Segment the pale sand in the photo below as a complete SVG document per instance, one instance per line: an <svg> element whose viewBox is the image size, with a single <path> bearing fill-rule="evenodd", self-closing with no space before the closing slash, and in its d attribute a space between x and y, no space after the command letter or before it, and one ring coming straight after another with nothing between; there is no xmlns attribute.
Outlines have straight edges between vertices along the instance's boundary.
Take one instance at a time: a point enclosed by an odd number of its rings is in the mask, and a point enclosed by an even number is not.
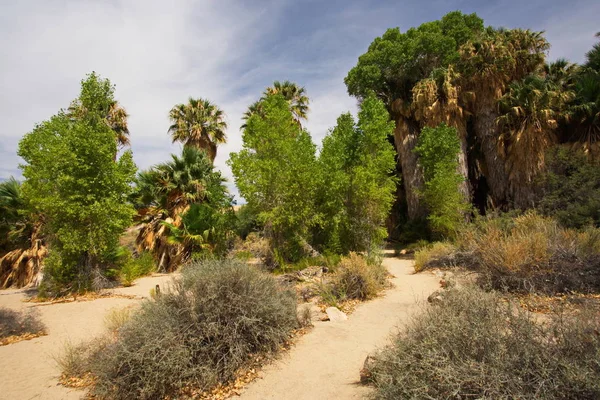
<svg viewBox="0 0 600 400"><path fill-rule="evenodd" d="M351 399L362 398L370 389L358 384L360 371L366 356L380 346L384 345L397 326L401 325L411 313L418 309L418 303L439 287L436 277L430 274L413 274L413 261L386 258L383 263L393 275L394 288L387 290L383 296L358 306L346 322L317 322L311 331L299 339L291 351L261 372L262 378L251 384L241 396L243 400L282 399ZM104 317L111 309L120 308L139 303L139 299L112 298L48 305L44 306L23 302L25 295L23 290L0 290L0 306L16 309L37 308L48 329L49 335L0 347L0 399L14 400L27 399L81 399L85 395L84 391L71 389L58 385L59 370L53 358L63 350L65 342L78 343L101 334L104 329ZM116 293L148 297L151 288L160 283L163 291L173 277L166 275L139 279L133 287L115 289Z"/></svg>
<svg viewBox="0 0 600 400"><path fill-rule="evenodd" d="M27 341L23 341L0 347L0 399L13 400L46 399L50 400L69 399L81 399L85 395L84 391L71 389L58 385L59 369L54 359L62 352L66 343L79 343L101 334L104 330L104 317L111 309L120 308L139 303L141 299L114 298L102 298L90 301L81 301L48 305L41 305L23 301L26 297L24 290L2 290L0 294L0 306L23 311L31 306L39 310L40 317L48 329L48 335ZM149 297L150 289L159 283L163 291L172 279L172 275L158 275L139 279L133 287L113 289L114 293L145 297Z"/></svg>
<svg viewBox="0 0 600 400"><path fill-rule="evenodd" d="M267 367L261 373L263 378L251 383L241 396L241 400L289 399L294 400L359 399L368 395L370 388L360 385L360 371L367 355L386 343L390 337L407 319L412 313L419 310L419 304L439 287L438 280L430 273L414 274L412 261L387 258L383 263L395 277L392 281L396 287L389 290L381 297L360 305L346 321L316 323L312 331L299 339L297 343L288 354L283 355L282 359Z"/></svg>

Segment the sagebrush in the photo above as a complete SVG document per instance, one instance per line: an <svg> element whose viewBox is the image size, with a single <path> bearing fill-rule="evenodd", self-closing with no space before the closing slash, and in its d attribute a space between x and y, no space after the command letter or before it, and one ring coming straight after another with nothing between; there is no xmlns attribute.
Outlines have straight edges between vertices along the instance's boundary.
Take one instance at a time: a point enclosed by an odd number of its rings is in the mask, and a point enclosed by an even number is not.
<svg viewBox="0 0 600 400"><path fill-rule="evenodd" d="M445 292L442 301L426 308L410 322L391 344L376 355L369 371L376 390L372 397L378 399L595 399L600 398L600 322L599 315L558 315L546 324L536 323L532 316L509 302L503 302L497 294L469 288Z"/></svg>
<svg viewBox="0 0 600 400"><path fill-rule="evenodd" d="M96 350L89 351L83 368L70 368L80 373L83 369L96 379L91 393L102 398L127 399L151 399L176 396L187 389L205 390L232 379L240 368L251 363L253 355L277 352L298 326L295 295L292 291L281 288L273 277L236 260L221 260L192 264L183 270L181 278L174 281L171 290L156 296L155 300L146 302L123 323L109 340L96 341Z"/></svg>

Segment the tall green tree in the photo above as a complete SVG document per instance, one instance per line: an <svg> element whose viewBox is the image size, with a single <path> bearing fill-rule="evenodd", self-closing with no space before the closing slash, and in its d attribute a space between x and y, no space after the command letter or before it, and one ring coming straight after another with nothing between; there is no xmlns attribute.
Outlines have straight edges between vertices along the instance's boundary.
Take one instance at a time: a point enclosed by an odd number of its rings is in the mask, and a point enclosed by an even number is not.
<svg viewBox="0 0 600 400"><path fill-rule="evenodd" d="M119 147L124 147L130 145L129 131L127 119L128 115L125 109L114 98L114 86L107 80L102 79L98 74L92 72L83 84L87 86L96 86L93 94L89 90L90 94L74 100L68 109L68 114L72 119L92 118L92 114L100 116L108 127L114 132L117 143ZM102 101L102 98L112 98L110 102Z"/></svg>
<svg viewBox="0 0 600 400"><path fill-rule="evenodd" d="M394 128L384 104L371 95L361 103L358 125L350 114L343 114L338 118L336 127L323 139L323 146L318 162L321 178L319 188L319 209L321 216L322 235L325 246L330 250L343 252L368 250L381 244L386 235L384 223L394 199L395 179L393 172L395 167L394 148L387 138Z"/></svg>
<svg viewBox="0 0 600 400"><path fill-rule="evenodd" d="M273 247L288 259L299 258L307 250L309 229L314 223L314 199L316 170L315 147L308 132L299 128L295 122L288 103L282 95L273 95L265 98L262 103L262 115L256 114L249 118L242 136L243 146L240 152L232 153L228 162L232 169L236 184L241 194L251 207L259 213L259 217L265 226L265 233L269 238Z"/></svg>
<svg viewBox="0 0 600 400"><path fill-rule="evenodd" d="M225 113L216 105L208 100L200 98L196 99L190 97L188 103L175 105L171 110L169 116L171 123L169 129L173 142L180 142L187 146L191 146L206 151L212 162L216 157L218 145L226 142L226 134L227 124L225 120Z"/></svg>
<svg viewBox="0 0 600 400"><path fill-rule="evenodd" d="M80 290L89 288L93 270L102 271L106 257L117 245L119 236L132 221L134 210L127 200L136 170L130 150L124 153L115 161L117 146L114 132L106 122L106 111L115 102L111 83L92 74L82 81L81 94L73 104L86 104L86 112L75 116L62 111L48 120L38 125L20 141L18 153L26 162L21 167L24 175L23 194L34 211L44 215L46 232L51 245L52 260L47 265L45 278L69 290Z"/></svg>
<svg viewBox="0 0 600 400"><path fill-rule="evenodd" d="M420 80L432 77L436 70L457 62L461 56L458 48L484 32L483 21L475 14L466 15L457 11L446 14L441 20L424 23L416 28L412 28L403 33L397 28L387 30L382 37L376 38L371 44L367 52L359 57L357 65L351 69L345 79L349 94L362 98L367 96L372 92L385 103L395 124L394 139L400 165L409 219L416 219L425 216L425 209L418 194L423 186L423 173L418 162L418 157L414 150L423 122L416 117L412 106L413 96L413 88Z"/></svg>
<svg viewBox="0 0 600 400"><path fill-rule="evenodd" d="M464 178L457 172L458 162L458 155L460 151L460 141L456 129L442 123L436 128L425 127L419 137L419 142L415 150L419 157L424 170L425 182L424 188L420 194L424 200L429 210L428 220L433 233L442 237L450 237L454 235L460 223L465 220L465 214L469 209L469 205L460 192L460 184Z"/></svg>

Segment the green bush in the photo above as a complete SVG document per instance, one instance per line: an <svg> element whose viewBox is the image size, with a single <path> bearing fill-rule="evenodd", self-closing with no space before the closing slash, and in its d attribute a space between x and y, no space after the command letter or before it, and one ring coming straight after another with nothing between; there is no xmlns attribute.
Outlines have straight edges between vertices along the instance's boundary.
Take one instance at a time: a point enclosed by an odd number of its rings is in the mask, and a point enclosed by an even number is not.
<svg viewBox="0 0 600 400"><path fill-rule="evenodd" d="M600 335L600 319L598 315L582 315L557 317L545 325L537 324L531 315L509 303L502 302L498 295L473 289L445 291L442 301L426 308L423 313L414 318L394 340L392 344L375 356L369 372L376 391L372 397L378 399L600 399Z"/></svg>
<svg viewBox="0 0 600 400"><path fill-rule="evenodd" d="M97 351L91 351L85 365L96 381L91 393L102 398L127 399L153 399L174 396L189 388L205 390L234 378L236 371L251 362L254 356L278 351L283 343L288 340L293 329L298 327L295 293L282 289L273 277L236 260L220 260L191 265L183 269L181 278L174 282L171 291L157 295L155 301L148 301L121 326L110 341L99 342Z"/></svg>
<svg viewBox="0 0 600 400"><path fill-rule="evenodd" d="M34 334L44 333L46 331L46 327L41 321L38 314L33 309L26 312L19 312L2 307L0 307L0 339L12 336L18 336L29 333Z"/></svg>
<svg viewBox="0 0 600 400"><path fill-rule="evenodd" d="M539 208L546 215L555 217L563 226L573 228L581 228L587 225L600 226L600 168L597 162L591 162L582 154L573 150L557 147L550 151L547 162L547 172L540 181L540 195Z"/></svg>
<svg viewBox="0 0 600 400"><path fill-rule="evenodd" d="M156 270L156 265L153 257L151 253L145 251L140 253L137 257L134 257L129 253L124 257L125 259L118 271L118 276L119 280L123 286L131 286L136 279L148 275Z"/></svg>

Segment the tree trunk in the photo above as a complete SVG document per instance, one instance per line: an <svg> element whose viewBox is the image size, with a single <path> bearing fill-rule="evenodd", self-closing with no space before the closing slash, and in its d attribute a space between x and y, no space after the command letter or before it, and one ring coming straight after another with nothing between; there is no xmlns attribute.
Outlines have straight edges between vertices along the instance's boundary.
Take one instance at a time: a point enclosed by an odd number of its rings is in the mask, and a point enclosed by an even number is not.
<svg viewBox="0 0 600 400"><path fill-rule="evenodd" d="M397 151L402 172L402 182L405 189L407 206L408 220L414 220L425 215L425 210L419 195L419 191L423 188L424 180L422 168L418 163L418 157L414 150L417 144L419 128L417 123L400 117L396 119L396 128L394 131L394 138Z"/></svg>
<svg viewBox="0 0 600 400"><path fill-rule="evenodd" d="M470 204L472 199L471 188L468 172L468 165L467 150L468 148L466 135L466 131L462 131L464 132L459 132L460 146L460 151L458 157L458 172L464 179L462 183L460 184L459 189L463 196L466 202Z"/></svg>
<svg viewBox="0 0 600 400"><path fill-rule="evenodd" d="M498 116L496 111L491 107L478 113L474 121L474 127L475 133L480 143L486 166L484 173L490 189L491 194L492 206L496 208L505 208L508 202L507 195L508 178L505 166L505 161L498 147L498 139L499 133L497 125L495 121Z"/></svg>

